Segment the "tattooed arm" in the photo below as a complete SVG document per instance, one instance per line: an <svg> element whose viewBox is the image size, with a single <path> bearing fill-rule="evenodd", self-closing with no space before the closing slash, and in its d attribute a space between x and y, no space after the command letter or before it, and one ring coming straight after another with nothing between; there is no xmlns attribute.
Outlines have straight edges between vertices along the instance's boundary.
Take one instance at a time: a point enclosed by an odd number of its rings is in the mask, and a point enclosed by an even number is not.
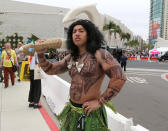
<svg viewBox="0 0 168 131"><path fill-rule="evenodd" d="M96 56L97 59L105 73L107 74L110 79L108 86L108 87L105 91L101 96L99 100L99 104L101 105L106 103L106 102L110 100L119 93L119 92L123 86L126 80L126 78L119 64L111 55L111 54L103 49L101 49L97 51L95 56Z"/></svg>
<svg viewBox="0 0 168 131"><path fill-rule="evenodd" d="M38 58L40 66L43 70L44 72L50 75L59 74L66 72L68 70L67 65L67 61L70 57L70 55L69 55L63 58L65 59L61 60L63 61L57 62L53 64L46 59L43 53L38 53Z"/></svg>

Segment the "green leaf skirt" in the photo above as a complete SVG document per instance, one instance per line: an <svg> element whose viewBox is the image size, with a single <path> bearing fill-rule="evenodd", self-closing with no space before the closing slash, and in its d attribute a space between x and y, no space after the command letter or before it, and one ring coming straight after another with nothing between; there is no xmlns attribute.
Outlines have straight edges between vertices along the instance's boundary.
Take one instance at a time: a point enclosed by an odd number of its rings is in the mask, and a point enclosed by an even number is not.
<svg viewBox="0 0 168 131"><path fill-rule="evenodd" d="M73 106L69 101L66 106L64 108L62 112L57 116L58 120L60 120L61 124L61 126L60 131L81 131L81 129L76 127L78 126L78 121L81 115L84 113L82 108L77 107ZM90 116L85 116L84 121L84 131L111 131L108 129L107 120L107 116L106 111L104 106L101 106L100 108L96 110L91 112L89 115Z"/></svg>

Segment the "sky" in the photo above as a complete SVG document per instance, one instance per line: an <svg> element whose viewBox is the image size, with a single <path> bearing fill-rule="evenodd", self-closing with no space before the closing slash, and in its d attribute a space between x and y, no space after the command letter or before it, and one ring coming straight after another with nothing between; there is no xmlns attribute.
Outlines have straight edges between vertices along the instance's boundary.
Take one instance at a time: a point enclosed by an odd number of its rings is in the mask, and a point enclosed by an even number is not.
<svg viewBox="0 0 168 131"><path fill-rule="evenodd" d="M100 13L109 15L119 20L124 24L132 31L134 35L138 35L142 37L145 41L146 40L148 39L149 25L150 6L150 0L15 0L18 1L33 3L45 5L56 6L56 7L73 8L77 6L79 6L96 3L97 4L97 8Z"/></svg>

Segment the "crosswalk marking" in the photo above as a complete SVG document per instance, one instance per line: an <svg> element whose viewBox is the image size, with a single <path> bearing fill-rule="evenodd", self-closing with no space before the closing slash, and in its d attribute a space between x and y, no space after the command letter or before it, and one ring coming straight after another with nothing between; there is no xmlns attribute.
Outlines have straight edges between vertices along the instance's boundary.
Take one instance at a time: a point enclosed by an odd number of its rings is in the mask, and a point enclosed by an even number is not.
<svg viewBox="0 0 168 131"><path fill-rule="evenodd" d="M168 75L168 70L162 69L151 69L135 68L128 68L126 72L125 73L127 77L127 81L133 84L135 83L144 84L148 84L147 80L141 77L146 76L151 76L160 77L165 80L168 81L168 80L165 76L167 73Z"/></svg>
<svg viewBox="0 0 168 131"><path fill-rule="evenodd" d="M168 70L162 69L152 69L138 68L127 68L127 71L138 71L147 72L145 71L152 72L163 72L168 73Z"/></svg>
<svg viewBox="0 0 168 131"><path fill-rule="evenodd" d="M147 75L150 76L148 75L153 76L159 76L160 78L160 73L156 73L146 72L126 72L127 75L137 75L141 76L145 75L145 76Z"/></svg>
<svg viewBox="0 0 168 131"><path fill-rule="evenodd" d="M145 79L138 77L127 77L127 80L132 83L146 84L147 84L147 81Z"/></svg>
<svg viewBox="0 0 168 131"><path fill-rule="evenodd" d="M128 77L127 76L127 80L132 83L135 83Z"/></svg>

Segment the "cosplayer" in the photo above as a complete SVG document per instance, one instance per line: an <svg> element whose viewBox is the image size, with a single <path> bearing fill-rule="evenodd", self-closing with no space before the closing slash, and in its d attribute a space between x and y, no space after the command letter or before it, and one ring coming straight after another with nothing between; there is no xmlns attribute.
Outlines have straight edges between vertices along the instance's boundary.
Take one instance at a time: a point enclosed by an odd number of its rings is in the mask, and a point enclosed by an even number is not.
<svg viewBox="0 0 168 131"><path fill-rule="evenodd" d="M61 131L82 131L80 130L89 131L106 131L110 129L108 129L106 112L104 105L119 93L125 82L126 78L118 62L112 57L110 53L100 47L104 44L104 39L102 34L94 24L88 20L78 20L70 25L68 32L67 39L67 47L70 52L70 54L65 57L62 61L52 64L45 58L44 53L48 49L36 49L38 55L39 63L44 72L50 75L54 75L63 73L68 71L71 78L70 97L69 103L65 107L62 112L58 117L61 122ZM105 76L106 74L110 79L108 86L104 93L101 96L101 85ZM40 43L43 43L42 39Z"/></svg>

